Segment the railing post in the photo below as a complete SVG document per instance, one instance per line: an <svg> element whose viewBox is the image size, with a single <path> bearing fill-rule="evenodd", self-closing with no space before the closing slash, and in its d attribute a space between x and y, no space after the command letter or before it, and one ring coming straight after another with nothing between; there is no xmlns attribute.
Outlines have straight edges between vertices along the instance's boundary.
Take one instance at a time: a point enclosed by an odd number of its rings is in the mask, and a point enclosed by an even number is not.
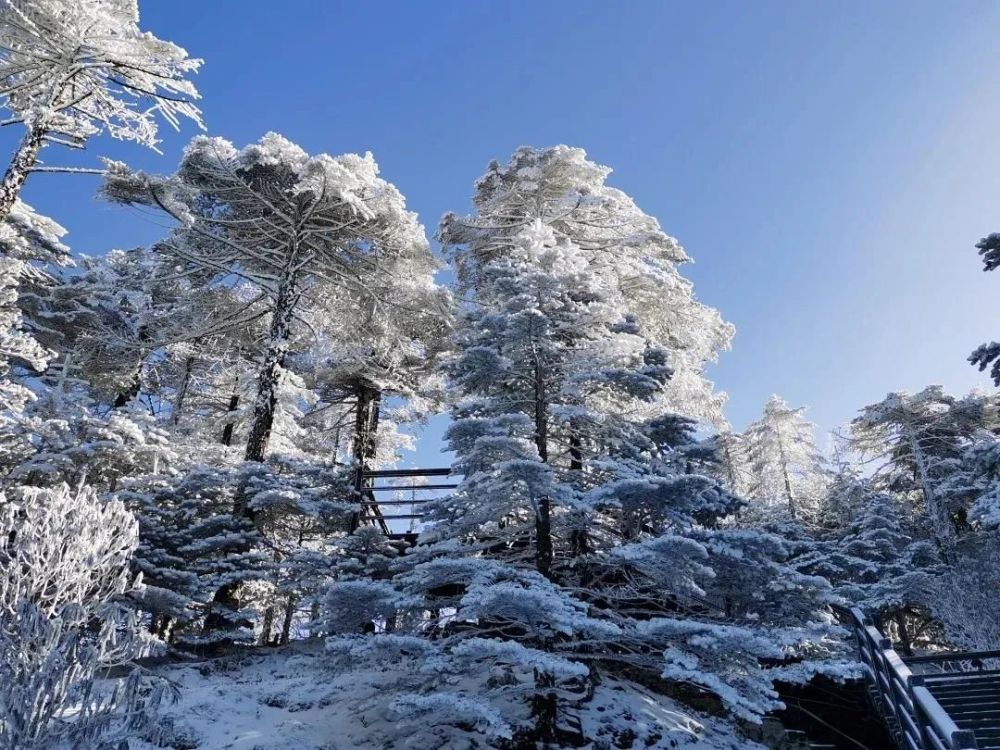
<svg viewBox="0 0 1000 750"><path fill-rule="evenodd" d="M928 717L925 716L921 703L917 701L914 695L914 687L922 687L926 684L922 675L910 675L907 680L907 692L913 706L914 720L916 722L920 736L920 746L922 750L934 750L934 746L931 741L928 735Z"/></svg>
<svg viewBox="0 0 1000 750"><path fill-rule="evenodd" d="M921 750L976 750L978 746L974 731L959 728L953 719L927 687L924 676L914 674L894 650L891 641L882 634L858 608L852 608L849 612L850 626L859 651L859 659L865 667L871 686L871 696L888 729L900 735L894 737L901 750L917 747ZM982 652L992 658L992 653Z"/></svg>

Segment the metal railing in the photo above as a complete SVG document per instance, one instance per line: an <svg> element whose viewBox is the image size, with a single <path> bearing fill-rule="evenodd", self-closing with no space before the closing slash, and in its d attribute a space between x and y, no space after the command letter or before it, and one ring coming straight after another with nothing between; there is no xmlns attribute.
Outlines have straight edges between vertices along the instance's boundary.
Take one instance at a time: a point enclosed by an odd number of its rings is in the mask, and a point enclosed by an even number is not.
<svg viewBox="0 0 1000 750"><path fill-rule="evenodd" d="M901 750L966 750L979 747L972 731L960 728L927 687L923 675L914 674L892 646L891 642L857 608L847 609L838 608L838 613L853 632L874 703Z"/></svg>
<svg viewBox="0 0 1000 750"><path fill-rule="evenodd" d="M903 656L903 661L908 665L918 665L918 670L923 674L946 673L971 673L994 672L998 670L990 670L990 665L1000 665L1000 650L990 650L986 651L952 652L944 652L912 656Z"/></svg>
<svg viewBox="0 0 1000 750"><path fill-rule="evenodd" d="M395 539L413 536L414 532L400 532L392 527L391 522L398 521L419 522L425 515L420 506L434 498L416 496L417 492L453 489L459 485L453 482L429 484L419 484L419 480L434 477L447 477L451 475L451 468L425 468L358 471L355 480L356 490L359 496L359 510L352 522L352 530L363 524L377 525L385 535ZM385 492L411 492L411 498L405 499L380 500L376 494ZM404 479L414 480L409 484L403 485L379 483L386 480ZM394 508L406 507L410 512L397 512Z"/></svg>

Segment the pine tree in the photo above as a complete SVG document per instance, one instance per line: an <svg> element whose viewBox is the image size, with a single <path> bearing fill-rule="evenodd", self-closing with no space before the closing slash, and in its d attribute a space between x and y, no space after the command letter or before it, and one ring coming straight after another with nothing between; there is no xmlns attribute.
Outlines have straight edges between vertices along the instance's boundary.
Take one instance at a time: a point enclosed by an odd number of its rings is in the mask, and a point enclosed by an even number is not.
<svg viewBox="0 0 1000 750"><path fill-rule="evenodd" d="M948 474L941 483L938 494L954 519L958 529L963 531L992 530L1000 526L1000 438L988 429L979 429L970 436L958 459L952 465Z"/></svg>
<svg viewBox="0 0 1000 750"><path fill-rule="evenodd" d="M677 413L722 425L721 409L725 399L705 376L705 364L715 360L719 351L728 348L734 328L723 321L718 311L695 300L691 283L681 275L677 267L691 260L678 242L663 232L656 219L642 212L627 194L606 184L611 169L589 161L583 149L557 146L544 149L520 147L507 164L491 163L486 173L477 181L473 204L477 213L466 218L447 213L438 232L443 245L464 249L454 255L459 289L463 293L480 288L479 273L511 246L511 238L538 220L572 242L596 268L600 268L623 302L628 317L635 321L649 341L670 351L674 376L659 400L645 407L647 417L663 413Z"/></svg>
<svg viewBox="0 0 1000 750"><path fill-rule="evenodd" d="M27 128L0 185L0 221L10 216L25 181L33 171L73 171L36 167L41 149L50 143L81 147L96 133L107 131L111 136L156 148L157 115L176 128L182 116L201 124L200 111L191 103L199 94L185 76L197 70L202 61L190 59L182 48L140 30L137 0L4 0L0 5L0 72L4 105L13 117L6 123L22 123Z"/></svg>
<svg viewBox="0 0 1000 750"><path fill-rule="evenodd" d="M903 533L900 509L888 494L875 492L868 495L859 514L852 522L846 534L839 542L837 549L841 556L841 578L830 576L839 584L836 591L872 617L887 635L895 637L904 653L912 653L913 642L928 625L927 607L939 557L932 546L920 540L913 541Z"/></svg>
<svg viewBox="0 0 1000 750"><path fill-rule="evenodd" d="M750 468L747 464L747 458L746 453L747 445L743 435L727 429L714 436L713 441L714 447L718 460L716 470L719 478L728 488L732 492L739 495L745 494L750 481Z"/></svg>
<svg viewBox="0 0 1000 750"><path fill-rule="evenodd" d="M343 435L353 462L364 470L375 469L381 460L393 461L392 441L400 439L393 429L398 421L409 422L422 419L438 407L443 398L440 361L445 352L451 321L451 298L447 290L433 282L437 263L429 253L410 253L396 258L380 277L370 279L364 290L349 290L321 302L327 307L322 313L329 333L305 355L295 356L296 363L321 397L325 425L354 421L344 426Z"/></svg>
<svg viewBox="0 0 1000 750"><path fill-rule="evenodd" d="M1000 582L1000 541L995 534L984 534L970 541L959 556L935 579L932 591L931 608L934 615L941 623L948 644L966 651L994 651L1000 648L1000 606L996 595Z"/></svg>
<svg viewBox="0 0 1000 750"><path fill-rule="evenodd" d="M780 605L809 578L775 564L770 605L733 623L718 607L711 588L713 548L725 544L710 528L740 503L715 480L692 469L709 461L710 449L693 438L694 422L672 414L646 419L647 406L658 401L671 377L670 354L644 335L642 323L630 314L614 273L605 272L601 254L590 253L558 225L536 217L518 230L476 239L490 254L459 247L460 263L475 281L475 296L456 326L456 353L447 367L452 386L461 394L448 435L462 481L456 492L431 504L429 521L415 550L390 564L392 579L333 582L325 595L323 621L330 651L343 666L361 669L391 660L398 668L378 696L387 710L409 714L403 728L410 740L466 747L512 741L567 744L584 740L570 727L603 674L663 681L691 699L709 697L734 716L753 720L779 703L770 683L775 674L761 667L761 659L810 658L824 651L818 631L802 628L803 618L822 617L822 595Z"/></svg>
<svg viewBox="0 0 1000 750"><path fill-rule="evenodd" d="M397 189L380 177L372 155L311 156L281 136L270 132L258 143L239 149L221 138L197 137L189 144L176 174L165 178L134 172L121 163L109 163L102 194L120 204L150 206L178 222L174 232L156 248L186 272L198 274L208 286L228 286L238 278L252 291L252 299L269 317L256 374L256 388L243 459L258 464L266 460L275 426L288 417L280 412L283 390L291 386L289 353L300 329L318 340L323 334L325 306L317 302L326 295L351 294L363 305L385 305L378 292L395 284L429 284L425 276L403 282L388 273L433 265L425 232ZM259 524L258 513L243 490L235 494L236 512ZM220 608L239 609L235 583L218 591Z"/></svg>
<svg viewBox="0 0 1000 750"><path fill-rule="evenodd" d="M979 347L969 355L969 362L983 371L990 367L990 375L995 385L1000 386L1000 343L990 342ZM979 241L976 245L983 262L983 270L987 272L995 270L1000 264L1000 233L993 233Z"/></svg>
<svg viewBox="0 0 1000 750"><path fill-rule="evenodd" d="M26 367L35 372L44 370L53 354L36 339L37 321L25 320L22 309L24 292L27 287L42 287L51 283L53 269L70 264L69 249L61 240L67 231L54 221L38 214L28 204L18 201L9 210L9 215L0 225L0 404L0 425L4 424L10 413L16 411L33 397L31 391L11 380L11 369L16 366Z"/></svg>
<svg viewBox="0 0 1000 750"><path fill-rule="evenodd" d="M813 431L815 427L803 417L804 407L792 408L782 399L775 395L768 400L761 419L750 424L742 434L749 479L745 489L747 497L752 500L747 511L749 517L761 520L777 520L782 517L792 519L808 526L817 523L828 477L824 458L816 447Z"/></svg>
<svg viewBox="0 0 1000 750"><path fill-rule="evenodd" d="M430 252L422 229L396 189L379 177L373 157L310 155L273 132L256 144L240 150L221 138L197 137L189 144L177 174L164 179L133 172L121 163L110 164L103 191L107 198L128 205L149 205L178 221L177 230L157 247L182 267L210 275L206 282L223 284L236 277L250 285L271 319L257 378L257 391L245 454L246 460L262 461L266 455L278 404L280 381L296 325L322 323L312 316L322 288L332 295L344 289L366 298L367 283L377 278L376 289L385 282L383 274L406 255L425 256ZM381 301L373 294L371 305Z"/></svg>
<svg viewBox="0 0 1000 750"><path fill-rule="evenodd" d="M950 539L965 526L965 510L954 506L944 492L945 483L954 470L971 435L994 420L995 408L988 397L975 393L960 399L945 394L940 386L931 386L916 394L891 393L883 401L865 407L852 423L852 447L871 467L880 488L900 494L917 509L933 535L940 540Z"/></svg>

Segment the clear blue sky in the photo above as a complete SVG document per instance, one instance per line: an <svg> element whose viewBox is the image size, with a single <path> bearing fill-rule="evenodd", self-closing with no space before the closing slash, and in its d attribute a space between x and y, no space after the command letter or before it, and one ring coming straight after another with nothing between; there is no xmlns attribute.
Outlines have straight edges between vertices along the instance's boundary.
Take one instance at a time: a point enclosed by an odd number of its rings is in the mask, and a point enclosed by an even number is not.
<svg viewBox="0 0 1000 750"><path fill-rule="evenodd" d="M1000 3L992 2L627 2L537 1L368 2L228 0L142 0L143 26L206 60L198 81L209 131L243 145L274 129L314 152L374 151L386 178L398 184L431 233L443 211L467 209L474 181L491 158L505 159L519 144L584 146L593 158L614 168L613 180L684 244L697 263L685 269L701 298L738 326L733 348L711 374L731 398L727 414L737 429L756 416L770 392L804 405L823 430L844 423L862 406L893 390L940 383L957 392L988 381L964 361L976 344L1000 336L1000 273L982 274L973 245L983 234L1000 230L1000 58L996 45ZM39 175L27 187L25 198L68 226L73 248L92 255L149 241L161 232L150 221L94 201L94 178ZM146 169L169 171L193 129L177 135L165 131L164 157L102 138L67 164L109 153ZM439 464L437 429L426 436L418 461Z"/></svg>

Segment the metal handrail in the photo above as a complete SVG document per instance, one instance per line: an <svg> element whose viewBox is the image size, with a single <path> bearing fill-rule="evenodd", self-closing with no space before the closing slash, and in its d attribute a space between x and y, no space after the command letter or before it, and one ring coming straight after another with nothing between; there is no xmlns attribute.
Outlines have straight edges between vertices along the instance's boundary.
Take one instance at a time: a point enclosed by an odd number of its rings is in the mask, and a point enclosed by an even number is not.
<svg viewBox="0 0 1000 750"><path fill-rule="evenodd" d="M917 656L903 657L903 661L908 664L917 663L958 662L965 661L991 659L1000 659L1000 650L991 650L989 651L961 652L942 652Z"/></svg>
<svg viewBox="0 0 1000 750"><path fill-rule="evenodd" d="M924 677L913 673L885 637L878 630L858 608L837 608L840 615L847 620L854 634L861 662L877 701L877 707L892 730L900 750L966 750L979 748L972 731L960 729L924 684Z"/></svg>

